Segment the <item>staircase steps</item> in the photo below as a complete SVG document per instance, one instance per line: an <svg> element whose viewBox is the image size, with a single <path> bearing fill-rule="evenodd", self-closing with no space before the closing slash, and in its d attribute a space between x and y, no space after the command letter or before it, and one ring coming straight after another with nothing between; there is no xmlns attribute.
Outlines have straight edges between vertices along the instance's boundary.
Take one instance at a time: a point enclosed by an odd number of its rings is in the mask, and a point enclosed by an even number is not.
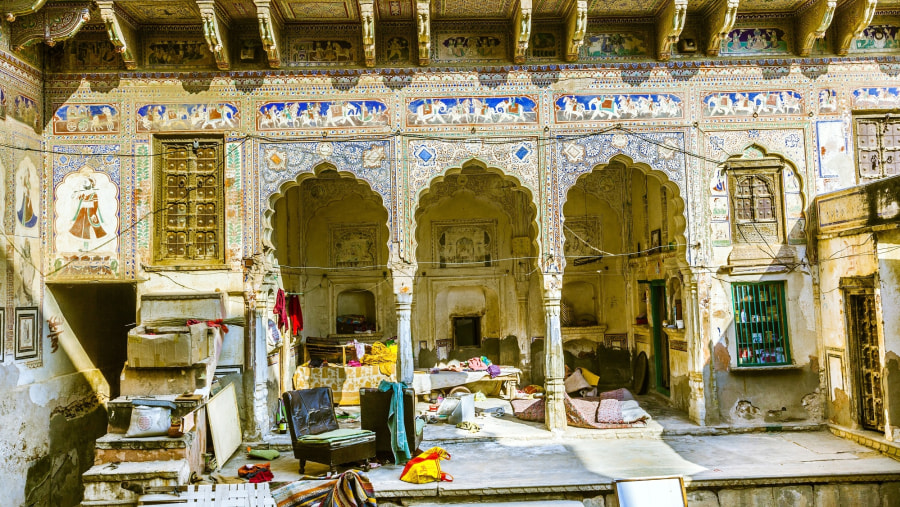
<svg viewBox="0 0 900 507"><path fill-rule="evenodd" d="M191 473L187 459L175 460L108 463L94 466L82 475L85 491L82 506L133 505L137 503L141 491L149 488L183 486L189 484ZM129 489L124 488L122 483L128 483Z"/></svg>

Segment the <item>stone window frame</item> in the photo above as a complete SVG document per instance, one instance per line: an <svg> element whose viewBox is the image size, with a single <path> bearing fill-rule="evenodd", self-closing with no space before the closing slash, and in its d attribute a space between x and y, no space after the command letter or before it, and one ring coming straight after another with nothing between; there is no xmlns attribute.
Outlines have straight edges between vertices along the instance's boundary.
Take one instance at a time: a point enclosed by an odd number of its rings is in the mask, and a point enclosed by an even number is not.
<svg viewBox="0 0 900 507"><path fill-rule="evenodd" d="M775 157L768 157L761 159L742 159L729 162L725 169L727 174L731 233L733 244L760 244L771 243L782 244L786 243L783 176L783 171L786 165L783 159ZM742 182L752 178L762 180L769 194L763 196L757 196L752 193L755 187L751 185L751 195L744 197L738 195ZM737 201L739 197L752 199L751 208L754 215L751 219L739 219ZM758 211L756 201L762 197L771 199L771 211L774 217L762 219L755 215ZM756 226L757 224L766 225L775 224L774 236L766 237ZM755 237L748 238L743 227L751 223L754 227Z"/></svg>
<svg viewBox="0 0 900 507"><path fill-rule="evenodd" d="M858 184L900 174L900 120L900 116L888 114L865 114L853 116L853 137L856 156L854 163ZM865 124L876 124L875 139L869 139L870 135L862 131ZM891 147L885 147L885 137L896 139L895 146ZM892 165L896 168L896 172L889 174L885 173L885 165ZM864 171L864 158L869 166L869 171ZM893 131L889 136L888 129L893 126ZM877 166L877 172L872 170L873 166ZM875 154L878 157L872 158Z"/></svg>
<svg viewBox="0 0 900 507"><path fill-rule="evenodd" d="M225 267L225 190L225 149L224 136L207 135L203 136L168 135L157 135L153 137L154 168L153 181L153 199L155 214L153 232L153 268L194 269L221 269ZM217 147L216 166L216 176L219 183L216 187L216 223L215 230L217 238L216 254L215 258L170 258L165 251L166 198L164 194L166 178L165 166L166 162L166 147L172 145L184 145L193 151L197 145L212 144ZM195 231L190 224L187 230ZM188 204L192 194L188 192ZM189 213L190 218L195 213Z"/></svg>

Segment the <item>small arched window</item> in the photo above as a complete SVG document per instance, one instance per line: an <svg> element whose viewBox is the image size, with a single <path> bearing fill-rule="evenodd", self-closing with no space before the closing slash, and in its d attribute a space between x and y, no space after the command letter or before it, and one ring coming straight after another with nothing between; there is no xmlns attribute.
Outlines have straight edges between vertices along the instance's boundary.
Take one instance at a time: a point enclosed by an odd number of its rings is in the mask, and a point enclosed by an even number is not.
<svg viewBox="0 0 900 507"><path fill-rule="evenodd" d="M784 233L782 204L783 200L782 175L785 165L782 159L774 157L765 157L750 159L740 159L729 162L727 168L730 195L732 238L735 243L783 243Z"/></svg>

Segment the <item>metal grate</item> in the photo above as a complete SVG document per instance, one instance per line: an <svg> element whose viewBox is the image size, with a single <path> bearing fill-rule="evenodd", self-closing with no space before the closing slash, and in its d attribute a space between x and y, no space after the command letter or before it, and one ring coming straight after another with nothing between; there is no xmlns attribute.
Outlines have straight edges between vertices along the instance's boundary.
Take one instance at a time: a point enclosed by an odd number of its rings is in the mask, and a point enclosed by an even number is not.
<svg viewBox="0 0 900 507"><path fill-rule="evenodd" d="M791 363L784 295L784 282L749 283L733 284L732 288L735 326L738 358L737 365L742 366L782 365Z"/></svg>

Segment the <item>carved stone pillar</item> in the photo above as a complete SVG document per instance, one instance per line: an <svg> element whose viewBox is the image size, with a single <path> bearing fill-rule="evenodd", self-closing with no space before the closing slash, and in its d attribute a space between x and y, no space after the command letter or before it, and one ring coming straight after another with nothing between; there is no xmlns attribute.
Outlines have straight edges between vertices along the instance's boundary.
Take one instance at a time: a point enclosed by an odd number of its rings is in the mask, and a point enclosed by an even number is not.
<svg viewBox="0 0 900 507"><path fill-rule="evenodd" d="M561 289L557 287L552 287L544 289L544 307L546 327L545 344L545 424L549 430L561 430L566 428L567 424L564 401L565 392L564 383L564 375L565 371L560 320Z"/></svg>
<svg viewBox="0 0 900 507"><path fill-rule="evenodd" d="M706 397L703 368L706 363L704 355L705 340L700 324L698 288L696 276L686 272L685 283L688 294L686 318L686 337L688 342L689 358L689 387L690 391L689 406L689 415L692 421L701 425L706 425Z"/></svg>
<svg viewBox="0 0 900 507"><path fill-rule="evenodd" d="M412 292L396 292L397 332L398 351L397 358L397 380L411 386L413 381L414 360L413 353L413 345L411 333L411 319Z"/></svg>

